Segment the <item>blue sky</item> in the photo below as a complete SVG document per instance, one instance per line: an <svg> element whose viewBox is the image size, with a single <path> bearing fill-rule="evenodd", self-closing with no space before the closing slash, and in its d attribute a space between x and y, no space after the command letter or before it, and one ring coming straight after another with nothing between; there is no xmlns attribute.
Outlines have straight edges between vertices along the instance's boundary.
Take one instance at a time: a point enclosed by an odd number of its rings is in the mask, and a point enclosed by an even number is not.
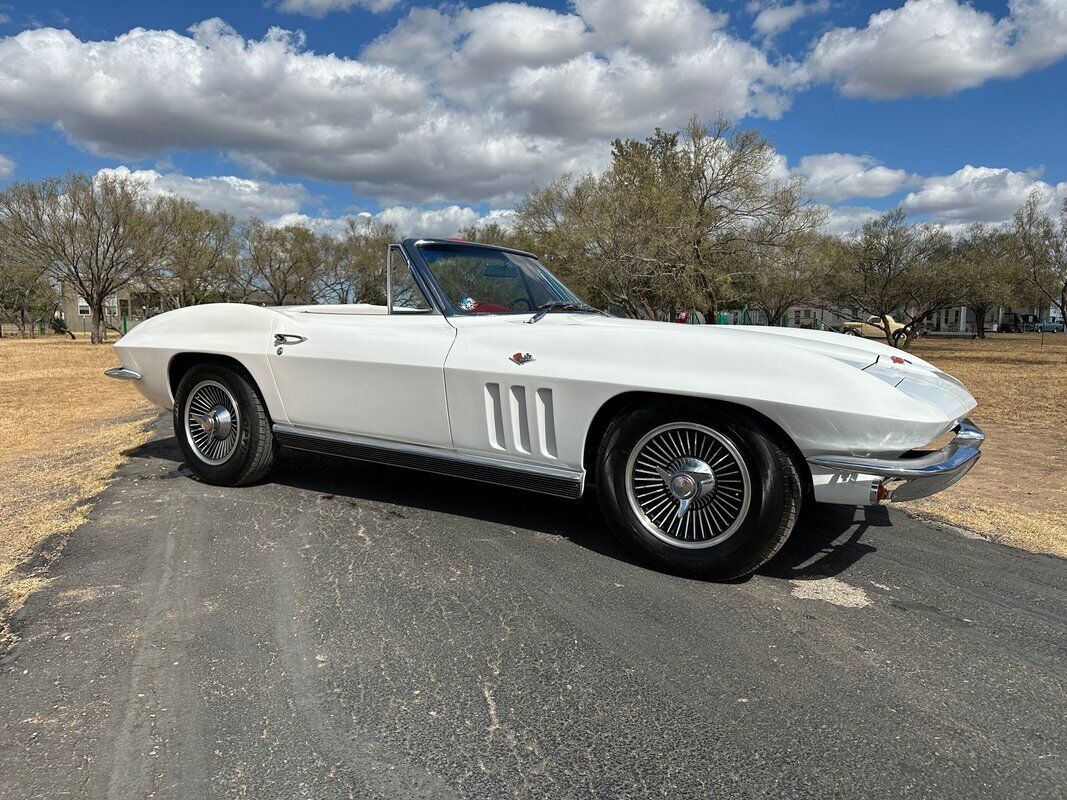
<svg viewBox="0 0 1067 800"><path fill-rule="evenodd" d="M563 172L602 168L612 135L643 136L655 125L678 126L694 111L710 119L718 110L769 135L781 157L778 176L803 175L816 199L831 209L831 228L845 230L876 211L901 204L917 217L953 225L1002 221L1034 189L1053 207L1067 198L1067 0L997 2L832 0L578 0L573 3L422 4L403 0L285 0L236 3L46 2L0 4L0 178L31 179L68 170L130 169L156 187L244 216L316 222L325 229L355 212L378 213L415 233L441 233L491 215L502 219L522 192Z"/></svg>

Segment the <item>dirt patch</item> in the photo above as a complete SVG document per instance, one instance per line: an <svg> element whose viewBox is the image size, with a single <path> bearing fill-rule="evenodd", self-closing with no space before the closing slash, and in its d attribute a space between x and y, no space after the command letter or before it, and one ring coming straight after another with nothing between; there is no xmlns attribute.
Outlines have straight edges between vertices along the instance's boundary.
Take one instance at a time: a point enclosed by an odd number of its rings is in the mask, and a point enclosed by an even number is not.
<svg viewBox="0 0 1067 800"><path fill-rule="evenodd" d="M792 581L793 587L792 594L795 598L821 601L842 607L855 608L862 608L868 606L871 601L863 589L852 586L839 579L831 577L826 578Z"/></svg>
<svg viewBox="0 0 1067 800"><path fill-rule="evenodd" d="M1067 335L1040 334L996 335L983 340L927 338L914 345L913 351L964 382L980 403L972 417L987 435L980 462L959 484L938 495L903 507L914 513L973 530L998 541L1032 551L1067 556Z"/></svg>
<svg viewBox="0 0 1067 800"><path fill-rule="evenodd" d="M147 440L146 422L155 416L151 406L132 386L104 377L103 370L118 364L111 347L55 337L36 340L0 340L0 615L9 616L21 606L28 594L45 583L47 566L61 548L64 536L83 522L91 504L86 502L105 487L110 475L124 460L123 453ZM0 648L9 634L0 620Z"/></svg>

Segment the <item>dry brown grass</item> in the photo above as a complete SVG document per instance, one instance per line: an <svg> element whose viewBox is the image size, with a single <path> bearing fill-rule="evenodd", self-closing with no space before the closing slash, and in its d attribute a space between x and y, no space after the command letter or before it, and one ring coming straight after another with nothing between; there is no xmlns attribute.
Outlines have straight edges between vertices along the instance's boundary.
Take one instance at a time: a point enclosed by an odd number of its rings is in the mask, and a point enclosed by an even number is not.
<svg viewBox="0 0 1067 800"><path fill-rule="evenodd" d="M1035 551L1067 556L1067 335L1056 334L1041 336L1034 334L995 335L983 340L930 338L917 342L913 351L963 381L980 403L972 417L987 435L980 462L959 484L940 494L906 507L920 515L931 516L1012 545Z"/></svg>
<svg viewBox="0 0 1067 800"><path fill-rule="evenodd" d="M15 575L15 567L51 536L75 529L84 519L90 505L87 501L101 490L116 467L123 462L122 452L147 440L144 423L152 414L150 406L131 385L104 377L103 370L118 364L111 347L57 337L47 337L36 340L0 339L0 606L15 611L28 593L42 584L41 574Z"/></svg>

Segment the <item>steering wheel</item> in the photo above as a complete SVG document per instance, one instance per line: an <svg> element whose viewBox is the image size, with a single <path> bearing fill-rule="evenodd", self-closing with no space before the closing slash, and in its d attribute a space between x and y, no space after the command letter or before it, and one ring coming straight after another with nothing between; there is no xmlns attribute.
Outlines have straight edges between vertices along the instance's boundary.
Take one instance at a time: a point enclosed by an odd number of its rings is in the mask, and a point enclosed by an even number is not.
<svg viewBox="0 0 1067 800"><path fill-rule="evenodd" d="M517 304L522 303L526 305L528 311L533 311L533 306L529 299L525 297L517 297L509 302L507 306L513 310L519 310L515 308Z"/></svg>

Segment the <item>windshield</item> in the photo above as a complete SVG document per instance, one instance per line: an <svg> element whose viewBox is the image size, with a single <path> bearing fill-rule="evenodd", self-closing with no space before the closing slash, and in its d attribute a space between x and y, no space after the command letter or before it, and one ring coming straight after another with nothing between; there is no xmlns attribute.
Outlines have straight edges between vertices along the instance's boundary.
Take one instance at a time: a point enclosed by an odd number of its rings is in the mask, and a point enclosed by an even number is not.
<svg viewBox="0 0 1067 800"><path fill-rule="evenodd" d="M549 304L585 306L533 257L473 246L428 244L420 246L420 250L433 276L450 304L461 313L480 314L532 313Z"/></svg>

